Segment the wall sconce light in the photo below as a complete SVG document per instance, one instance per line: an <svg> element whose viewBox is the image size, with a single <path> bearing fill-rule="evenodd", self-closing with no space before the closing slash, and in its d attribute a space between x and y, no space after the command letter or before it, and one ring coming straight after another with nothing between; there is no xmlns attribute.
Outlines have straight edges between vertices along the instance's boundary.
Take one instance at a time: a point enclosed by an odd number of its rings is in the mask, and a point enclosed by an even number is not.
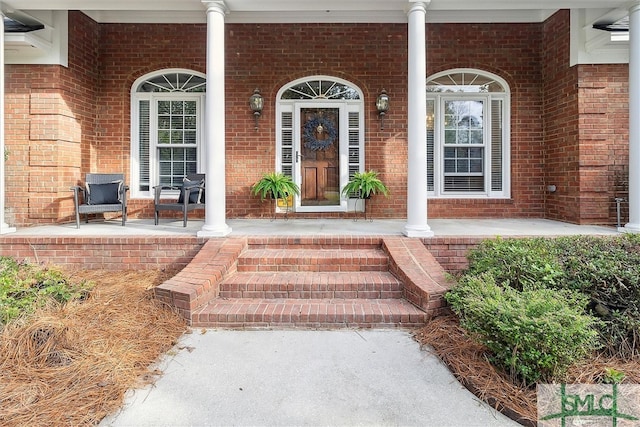
<svg viewBox="0 0 640 427"><path fill-rule="evenodd" d="M376 103L376 107L381 120L381 130L384 130L384 115L388 112L389 108L389 97L384 89L383 89L377 98Z"/></svg>
<svg viewBox="0 0 640 427"><path fill-rule="evenodd" d="M253 95L249 98L249 104L252 111L254 115L255 121L255 130L258 131L258 120L262 112L263 108L263 98L260 93L259 89L255 88Z"/></svg>

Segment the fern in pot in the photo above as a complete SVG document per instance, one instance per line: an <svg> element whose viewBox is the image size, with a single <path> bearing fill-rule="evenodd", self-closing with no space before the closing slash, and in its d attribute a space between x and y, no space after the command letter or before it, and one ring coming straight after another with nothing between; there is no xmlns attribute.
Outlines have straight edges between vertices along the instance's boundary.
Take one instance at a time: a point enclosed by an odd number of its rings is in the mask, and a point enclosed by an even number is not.
<svg viewBox="0 0 640 427"><path fill-rule="evenodd" d="M361 172L356 172L342 190L342 194L351 198L356 198L367 199L371 197L371 195L378 194L389 195L389 191L385 184L380 179L377 172L373 170Z"/></svg>
<svg viewBox="0 0 640 427"><path fill-rule="evenodd" d="M260 196L261 200L270 198L277 199L286 199L292 195L299 195L300 191L298 185L293 181L291 177L279 172L268 172L263 175L261 179L254 184L251 189L252 194L256 196Z"/></svg>

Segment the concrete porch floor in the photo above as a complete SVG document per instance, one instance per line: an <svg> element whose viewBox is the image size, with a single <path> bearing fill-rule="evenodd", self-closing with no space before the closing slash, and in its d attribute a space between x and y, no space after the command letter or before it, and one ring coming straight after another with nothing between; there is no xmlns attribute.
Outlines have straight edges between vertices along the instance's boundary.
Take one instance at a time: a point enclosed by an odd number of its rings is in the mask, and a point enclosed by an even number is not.
<svg viewBox="0 0 640 427"><path fill-rule="evenodd" d="M401 235L406 223L406 219L376 219L372 221L361 219L355 221L351 219L301 219L291 218L287 220L279 219L272 221L268 219L230 219L226 221L232 230L230 236L261 235ZM427 222L437 237L448 236L552 236L584 234L589 235L614 235L619 233L615 227L584 225L578 225L543 219L431 219ZM78 230L73 223L20 228L15 232L6 236L74 236L78 237L91 236L167 236L194 235L203 227L203 220L189 220L186 228L182 226L182 220L163 220L156 226L151 219L130 219L123 228L119 219L105 221L95 220L87 224L83 222Z"/></svg>

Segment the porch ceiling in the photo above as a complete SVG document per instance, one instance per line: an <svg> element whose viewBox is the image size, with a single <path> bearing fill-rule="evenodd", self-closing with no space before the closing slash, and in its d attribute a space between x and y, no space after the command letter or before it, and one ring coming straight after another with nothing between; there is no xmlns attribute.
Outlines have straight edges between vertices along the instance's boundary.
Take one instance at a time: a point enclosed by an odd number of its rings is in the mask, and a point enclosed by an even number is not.
<svg viewBox="0 0 640 427"><path fill-rule="evenodd" d="M226 0L223 2L229 11L226 22L233 23L318 22L407 22L406 10L415 0L329 0L321 1L279 0ZM594 9L594 15L600 17L613 13L619 15L629 4L629 0L539 0L533 1L509 0L428 0L427 22L470 22L483 23L506 22L541 22L560 9ZM27 11L46 10L81 10L97 22L106 23L194 23L205 22L205 6L201 0L10 0L2 3L4 11L19 10Z"/></svg>

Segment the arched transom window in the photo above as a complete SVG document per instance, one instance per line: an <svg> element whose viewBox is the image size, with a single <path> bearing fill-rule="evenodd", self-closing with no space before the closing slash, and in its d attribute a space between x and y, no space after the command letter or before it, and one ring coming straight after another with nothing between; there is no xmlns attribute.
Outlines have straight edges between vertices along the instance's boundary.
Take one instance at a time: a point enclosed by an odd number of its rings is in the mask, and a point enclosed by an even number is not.
<svg viewBox="0 0 640 427"><path fill-rule="evenodd" d="M510 148L509 136L510 118L510 96L508 86L504 80L492 74L477 70L457 69L439 73L427 79L427 177L429 194L433 197L483 197L506 198L510 197L510 182L509 178Z"/></svg>
<svg viewBox="0 0 640 427"><path fill-rule="evenodd" d="M203 74L185 70L163 70L140 77L132 86L131 179L133 196L141 197L150 196L152 187L156 185L178 186L187 174L199 172L202 147L204 95L206 80Z"/></svg>

